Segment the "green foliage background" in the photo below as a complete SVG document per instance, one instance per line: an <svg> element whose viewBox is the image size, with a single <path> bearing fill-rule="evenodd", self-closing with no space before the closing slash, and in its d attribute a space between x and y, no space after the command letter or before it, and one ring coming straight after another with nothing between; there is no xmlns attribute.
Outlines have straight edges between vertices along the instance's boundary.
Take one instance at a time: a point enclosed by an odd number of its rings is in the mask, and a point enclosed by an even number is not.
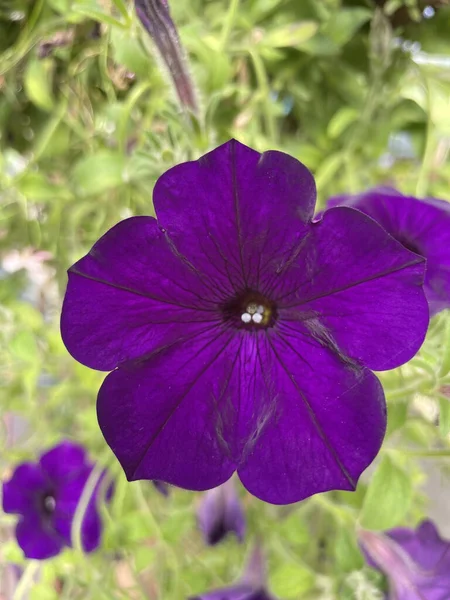
<svg viewBox="0 0 450 600"><path fill-rule="evenodd" d="M427 512L427 499L420 486L427 479L427 460L436 463L446 477L450 449L450 319L445 313L434 320L422 352L407 365L382 377L389 404L389 435L370 475L363 477L355 493L327 493L288 507L267 506L240 490L249 520L247 541L242 547L232 538L213 550L205 547L195 525L195 510L201 495L175 490L167 501L147 482L127 483L100 434L95 415L95 397L103 376L79 365L68 355L59 336L59 311L68 269L113 223L132 214L153 214L152 186L159 175L174 164L195 158L232 136L260 151L277 148L296 156L315 173L321 206L330 194L359 191L375 184L395 185L404 193L450 198L448 153L450 137L450 8L447 2L432 2L437 12L430 20L421 16L425 3L415 1L309 0L171 0L171 10L185 49L201 103L200 116L187 115L179 106L161 58L136 18L131 4L120 0L0 0L0 257L3 267L0 273L0 472L6 477L15 462L30 458L65 436L81 441L118 480L114 503L104 511L105 531L103 548L88 558L76 548L42 564L25 561L11 534L14 518L0 514L0 586L13 562L25 569L13 598L112 600L124 598L177 600L233 581L240 573L246 554L255 540L264 545L268 558L270 587L280 599L375 599L386 585L381 576L365 567L355 538L355 524L377 529L416 524ZM11 256L21 260L11 268Z"/></svg>

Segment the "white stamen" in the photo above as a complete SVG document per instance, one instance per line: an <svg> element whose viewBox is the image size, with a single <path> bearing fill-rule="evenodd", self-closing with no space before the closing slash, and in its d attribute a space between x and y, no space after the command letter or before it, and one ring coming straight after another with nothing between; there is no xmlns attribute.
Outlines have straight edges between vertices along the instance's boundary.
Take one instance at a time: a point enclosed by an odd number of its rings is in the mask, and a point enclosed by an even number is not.
<svg viewBox="0 0 450 600"><path fill-rule="evenodd" d="M263 314L265 309L263 305L259 305L256 312L260 314Z"/></svg>
<svg viewBox="0 0 450 600"><path fill-rule="evenodd" d="M46 496L48 497L45 497L44 502L45 509L50 512L54 511L56 504L54 497L50 496Z"/></svg>
<svg viewBox="0 0 450 600"><path fill-rule="evenodd" d="M241 315L241 320L245 323L249 323L252 319L252 315L246 312Z"/></svg>
<svg viewBox="0 0 450 600"><path fill-rule="evenodd" d="M252 315L256 313L258 308L256 304L254 303L250 303L247 307L247 309L246 309L249 314Z"/></svg>
<svg viewBox="0 0 450 600"><path fill-rule="evenodd" d="M252 321L258 324L262 322L263 318L262 314L258 313L252 315Z"/></svg>

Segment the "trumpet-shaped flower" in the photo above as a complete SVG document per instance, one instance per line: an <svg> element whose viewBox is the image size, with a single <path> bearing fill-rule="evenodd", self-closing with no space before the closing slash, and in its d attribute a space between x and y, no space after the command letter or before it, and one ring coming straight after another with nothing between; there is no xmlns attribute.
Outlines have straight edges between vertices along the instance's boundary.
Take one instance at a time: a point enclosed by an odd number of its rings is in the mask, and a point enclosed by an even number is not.
<svg viewBox="0 0 450 600"><path fill-rule="evenodd" d="M157 217L132 217L114 226L70 270L61 323L63 340L75 359L92 368L111 372L98 392L97 413L102 432L130 479L157 479L191 490L207 490L226 482L236 470L244 486L255 496L276 504L290 503L330 489L354 489L359 476L377 454L385 433L386 415L383 389L370 369L383 370L399 366L414 356L424 339L428 324L428 308L422 287L426 261L406 249L363 213L345 206L328 210L319 221L313 219L316 194L314 180L307 168L292 157L274 150L261 154L233 140L197 160L174 167L160 177L154 189L154 205Z"/></svg>
<svg viewBox="0 0 450 600"><path fill-rule="evenodd" d="M18 514L19 518L16 528L16 540L27 558L44 559L57 555L64 547L72 545L72 527L76 511L84 489L92 473L94 466L87 458L85 450L79 445L69 441L64 441L42 455L37 463L31 462L23 463L16 468L9 481L3 482L3 510L7 513ZM80 535L82 547L85 552L90 552L96 549L100 542L102 525L97 506L100 486L96 483L80 522ZM110 499L113 491L111 486L106 495L106 500ZM102 472L100 479L105 478Z"/></svg>

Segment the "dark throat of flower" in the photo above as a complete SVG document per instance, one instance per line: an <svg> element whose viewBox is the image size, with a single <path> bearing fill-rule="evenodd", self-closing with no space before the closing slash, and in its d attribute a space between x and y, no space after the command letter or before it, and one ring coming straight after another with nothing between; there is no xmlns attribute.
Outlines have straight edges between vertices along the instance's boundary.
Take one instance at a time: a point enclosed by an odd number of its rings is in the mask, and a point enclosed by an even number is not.
<svg viewBox="0 0 450 600"><path fill-rule="evenodd" d="M51 518L53 516L56 506L56 500L55 495L53 491L46 491L41 497L39 502L40 506L39 507L42 515L47 519Z"/></svg>
<svg viewBox="0 0 450 600"><path fill-rule="evenodd" d="M223 304L221 308L224 321L231 326L240 329L251 330L255 331L271 327L275 324L277 316L276 304L257 291L249 290L245 290Z"/></svg>
<svg viewBox="0 0 450 600"><path fill-rule="evenodd" d="M421 256L423 256L423 253L419 247L419 246L415 240L408 239L407 237L403 236L402 236L398 238L398 240L406 249L412 252Z"/></svg>

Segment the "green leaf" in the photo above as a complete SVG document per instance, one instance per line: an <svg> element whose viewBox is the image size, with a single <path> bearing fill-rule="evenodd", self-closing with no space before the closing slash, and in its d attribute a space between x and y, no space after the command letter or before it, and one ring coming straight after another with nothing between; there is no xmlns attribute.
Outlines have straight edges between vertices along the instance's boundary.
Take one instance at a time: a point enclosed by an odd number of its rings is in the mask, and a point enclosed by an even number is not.
<svg viewBox="0 0 450 600"><path fill-rule="evenodd" d="M336 153L338 154L333 154L326 158L321 164L316 172L316 183L318 190L325 186L331 180L341 167L343 159L342 153Z"/></svg>
<svg viewBox="0 0 450 600"><path fill-rule="evenodd" d="M360 522L363 528L379 530L388 529L400 524L408 511L412 501L413 489L410 477L387 456L384 456L375 471L369 484L360 515Z"/></svg>
<svg viewBox="0 0 450 600"><path fill-rule="evenodd" d="M361 569L364 565L364 561L356 540L355 531L345 526L338 529L333 545L334 557L336 565L341 572L349 572Z"/></svg>
<svg viewBox="0 0 450 600"><path fill-rule="evenodd" d="M401 428L406 422L408 411L408 401L396 401L388 404L387 417L388 417L387 426L387 430L386 437L388 437L395 431Z"/></svg>
<svg viewBox="0 0 450 600"><path fill-rule="evenodd" d="M97 153L81 159L75 166L72 172L72 183L77 194L81 196L86 196L99 194L113 188L121 186L125 181L126 158L122 154L108 150L102 150Z"/></svg>
<svg viewBox="0 0 450 600"><path fill-rule="evenodd" d="M309 531L307 525L296 512L294 512L285 518L279 520L278 524L277 533L284 542L300 545L307 544L309 539Z"/></svg>
<svg viewBox="0 0 450 600"><path fill-rule="evenodd" d="M33 363L39 359L39 352L34 335L28 331L21 331L11 340L9 348L12 354L18 359L25 362Z"/></svg>
<svg viewBox="0 0 450 600"><path fill-rule="evenodd" d="M338 10L330 19L322 31L325 34L337 45L341 47L351 40L360 27L372 17L372 10L360 7L362 8L351 8Z"/></svg>
<svg viewBox="0 0 450 600"><path fill-rule="evenodd" d="M135 569L138 574L148 568L155 563L155 559L157 555L157 550L155 547L151 547L144 545L135 548L133 553Z"/></svg>
<svg viewBox="0 0 450 600"><path fill-rule="evenodd" d="M318 24L313 21L304 21L300 23L293 23L273 29L266 34L261 41L261 45L277 48L292 47L300 47L314 36L318 29Z"/></svg>
<svg viewBox="0 0 450 600"><path fill-rule="evenodd" d="M328 125L327 132L330 138L335 139L339 137L349 126L359 118L360 113L355 108L344 106L337 111L333 116Z"/></svg>
<svg viewBox="0 0 450 600"><path fill-rule="evenodd" d="M440 410L439 417L439 426L440 432L443 437L447 437L450 433L450 398L442 394L439 394L439 406Z"/></svg>
<svg viewBox="0 0 450 600"><path fill-rule="evenodd" d="M114 60L119 64L124 66L133 73L141 77L148 78L149 71L151 67L151 63L148 56L137 38L133 36L130 30L125 30L113 28L111 32L111 43L113 51Z"/></svg>
<svg viewBox="0 0 450 600"><path fill-rule="evenodd" d="M54 587L54 583L38 582L39 583L34 583L30 592L30 600L57 600L60 598L60 594L56 590Z"/></svg>
<svg viewBox="0 0 450 600"><path fill-rule="evenodd" d="M72 12L76 14L84 16L105 24L121 28L122 29L128 28L129 24L127 23L123 23L117 19L97 9L90 4L86 3L74 4L72 7Z"/></svg>
<svg viewBox="0 0 450 600"><path fill-rule="evenodd" d="M450 319L447 319L445 324L443 345L441 353L441 362L439 371L439 375L441 378L446 376L450 371Z"/></svg>
<svg viewBox="0 0 450 600"><path fill-rule="evenodd" d="M122 15L126 20L130 19L126 4L123 0L113 0L113 2L117 9Z"/></svg>
<svg viewBox="0 0 450 600"><path fill-rule="evenodd" d="M53 59L34 59L28 62L25 72L24 79L24 88L29 99L39 108L45 111L52 111L54 104L52 89L53 75Z"/></svg>
<svg viewBox="0 0 450 600"><path fill-rule="evenodd" d="M65 186L51 184L41 172L31 172L24 175L19 181L17 185L18 190L28 199L40 202L49 202L53 201L57 198L61 199L63 198L67 200L71 198L71 195Z"/></svg>
<svg viewBox="0 0 450 600"><path fill-rule="evenodd" d="M315 36L303 43L301 49L309 54L317 56L331 56L336 55L339 51L339 47L329 36L322 33L323 32L318 32Z"/></svg>
<svg viewBox="0 0 450 600"><path fill-rule="evenodd" d="M271 588L276 596L287 600L300 598L314 587L315 580L315 576L310 570L298 563L285 563L272 574L271 580Z"/></svg>

